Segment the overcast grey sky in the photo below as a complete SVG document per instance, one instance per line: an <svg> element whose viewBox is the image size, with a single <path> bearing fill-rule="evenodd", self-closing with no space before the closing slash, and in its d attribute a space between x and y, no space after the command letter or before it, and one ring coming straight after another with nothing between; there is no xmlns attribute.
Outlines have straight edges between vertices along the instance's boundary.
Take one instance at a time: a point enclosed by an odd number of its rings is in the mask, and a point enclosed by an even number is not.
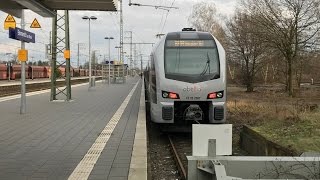
<svg viewBox="0 0 320 180"><path fill-rule="evenodd" d="M166 33L172 31L178 31L185 27L189 27L188 18L191 13L193 5L198 2L203 2L203 0L131 0L135 3L160 5L169 6L174 2L173 6L179 7L179 9L170 11L166 20L167 11L146 7L128 6L128 0L124 0L124 31L133 31L133 42L156 42L157 40L154 36L158 33ZM85 15L89 16L93 15L97 17L98 21L92 21L91 25L92 43L92 50L97 50L97 53L102 61L102 57L107 54L107 43L104 39L105 36L111 36L115 38L111 43L111 55L113 60L117 59L117 51L114 47L119 45L119 14L115 12L80 11L70 11L70 31L72 58L71 62L75 67L77 60L77 43L84 43L81 49L80 61L83 63L87 60L88 50L88 21L81 20L81 17ZM43 18L36 14L30 11L26 11L26 22L31 23L34 18L38 19L42 27L41 29L33 29L27 28L27 30L34 32L36 35L36 44L27 44L26 48L29 49L29 59L34 56L34 60L45 59L45 44L49 44L49 34L52 28L51 24L52 20L49 18ZM0 59L5 60L3 54L6 53L15 53L20 46L20 42L8 38L8 32L1 28L0 33ZM207 0L215 3L219 12L224 15L228 16L233 13L237 0ZM151 45L141 45L138 50L140 52L147 55L151 50ZM0 18L3 22L7 14L0 11ZM129 46L125 46L124 51L129 54ZM129 38L124 40L129 43ZM15 19L19 23L20 19ZM129 35L125 33L125 37Z"/></svg>

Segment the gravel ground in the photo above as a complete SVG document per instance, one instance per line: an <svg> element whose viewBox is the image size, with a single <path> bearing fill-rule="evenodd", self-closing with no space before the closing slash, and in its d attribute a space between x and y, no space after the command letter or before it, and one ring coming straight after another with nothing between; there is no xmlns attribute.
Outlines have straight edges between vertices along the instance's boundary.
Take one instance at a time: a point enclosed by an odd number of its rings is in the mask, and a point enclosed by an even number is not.
<svg viewBox="0 0 320 180"><path fill-rule="evenodd" d="M155 124L151 123L148 123L148 165L149 179L154 180L179 180L181 179L171 152L170 144L166 134L161 132L159 127Z"/></svg>

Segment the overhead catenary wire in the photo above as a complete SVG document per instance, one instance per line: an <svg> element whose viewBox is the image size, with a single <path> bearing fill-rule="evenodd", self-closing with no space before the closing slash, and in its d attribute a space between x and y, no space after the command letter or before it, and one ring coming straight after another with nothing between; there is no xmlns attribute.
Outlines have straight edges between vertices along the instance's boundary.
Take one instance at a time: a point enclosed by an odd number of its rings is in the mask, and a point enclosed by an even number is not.
<svg viewBox="0 0 320 180"><path fill-rule="evenodd" d="M165 12L164 10L162 13L162 14L160 23L158 29L159 29L158 33L159 32L158 34L160 34L161 27L162 25ZM163 2L163 0L160 2L159 1L159 6L161 6Z"/></svg>
<svg viewBox="0 0 320 180"><path fill-rule="evenodd" d="M168 16L170 12L170 9L167 13L164 23L162 28L161 33L163 33L164 28L166 24ZM172 8L175 2L175 0L173 0L173 2L172 2L171 6Z"/></svg>

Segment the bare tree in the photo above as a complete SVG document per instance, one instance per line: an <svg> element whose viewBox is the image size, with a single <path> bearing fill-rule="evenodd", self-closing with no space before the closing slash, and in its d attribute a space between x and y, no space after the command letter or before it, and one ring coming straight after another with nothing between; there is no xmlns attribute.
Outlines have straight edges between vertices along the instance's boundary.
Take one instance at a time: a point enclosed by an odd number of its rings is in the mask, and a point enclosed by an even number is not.
<svg viewBox="0 0 320 180"><path fill-rule="evenodd" d="M294 90L294 68L297 67L297 63L300 58L303 51L307 51L317 43L320 29L320 5L319 0L243 0L242 3L244 7L243 9L247 14L251 14L256 18L252 20L256 24L255 28L259 30L261 36L269 45L271 47L280 51L287 64L287 74L288 78L287 87L290 96L293 96Z"/></svg>
<svg viewBox="0 0 320 180"><path fill-rule="evenodd" d="M238 12L233 18L228 25L229 31L229 44L230 42L229 49L230 53L237 59L244 62L241 73L245 84L247 88L247 92L252 92L254 89L254 84L257 72L261 67L262 63L264 59L264 55L266 52L266 48L260 36L255 30L255 24L251 22L252 16L244 13Z"/></svg>
<svg viewBox="0 0 320 180"><path fill-rule="evenodd" d="M229 63L227 63L229 75L232 80L236 79L235 78L235 67L237 67L232 65L235 63L231 62L230 52L229 54L228 51L228 41L225 29L219 19L220 15L220 14L217 13L216 7L214 3L205 1L203 1L198 3L193 6L193 10L190 16L189 17L189 23L195 28L199 31L202 31L209 32L215 36L226 50L227 52L226 56Z"/></svg>
<svg viewBox="0 0 320 180"><path fill-rule="evenodd" d="M12 54L11 58L11 62L14 64L17 64L18 62L18 55L16 54Z"/></svg>
<svg viewBox="0 0 320 180"><path fill-rule="evenodd" d="M203 1L204 2L200 2L194 5L193 8L192 12L188 19L192 26L198 30L199 31L212 32L213 26L217 25L218 24L217 17L217 11L214 3Z"/></svg>

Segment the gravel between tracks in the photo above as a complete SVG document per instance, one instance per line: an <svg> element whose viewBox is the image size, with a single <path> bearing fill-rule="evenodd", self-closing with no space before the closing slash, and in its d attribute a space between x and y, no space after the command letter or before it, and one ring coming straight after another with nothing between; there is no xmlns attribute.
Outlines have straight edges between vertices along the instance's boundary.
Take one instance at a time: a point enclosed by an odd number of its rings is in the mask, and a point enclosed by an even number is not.
<svg viewBox="0 0 320 180"><path fill-rule="evenodd" d="M148 166L149 179L154 180L180 180L181 178L177 169L171 150L170 144L166 133L161 132L160 128L155 124L151 123L147 123L148 125L148 158L149 168Z"/></svg>

